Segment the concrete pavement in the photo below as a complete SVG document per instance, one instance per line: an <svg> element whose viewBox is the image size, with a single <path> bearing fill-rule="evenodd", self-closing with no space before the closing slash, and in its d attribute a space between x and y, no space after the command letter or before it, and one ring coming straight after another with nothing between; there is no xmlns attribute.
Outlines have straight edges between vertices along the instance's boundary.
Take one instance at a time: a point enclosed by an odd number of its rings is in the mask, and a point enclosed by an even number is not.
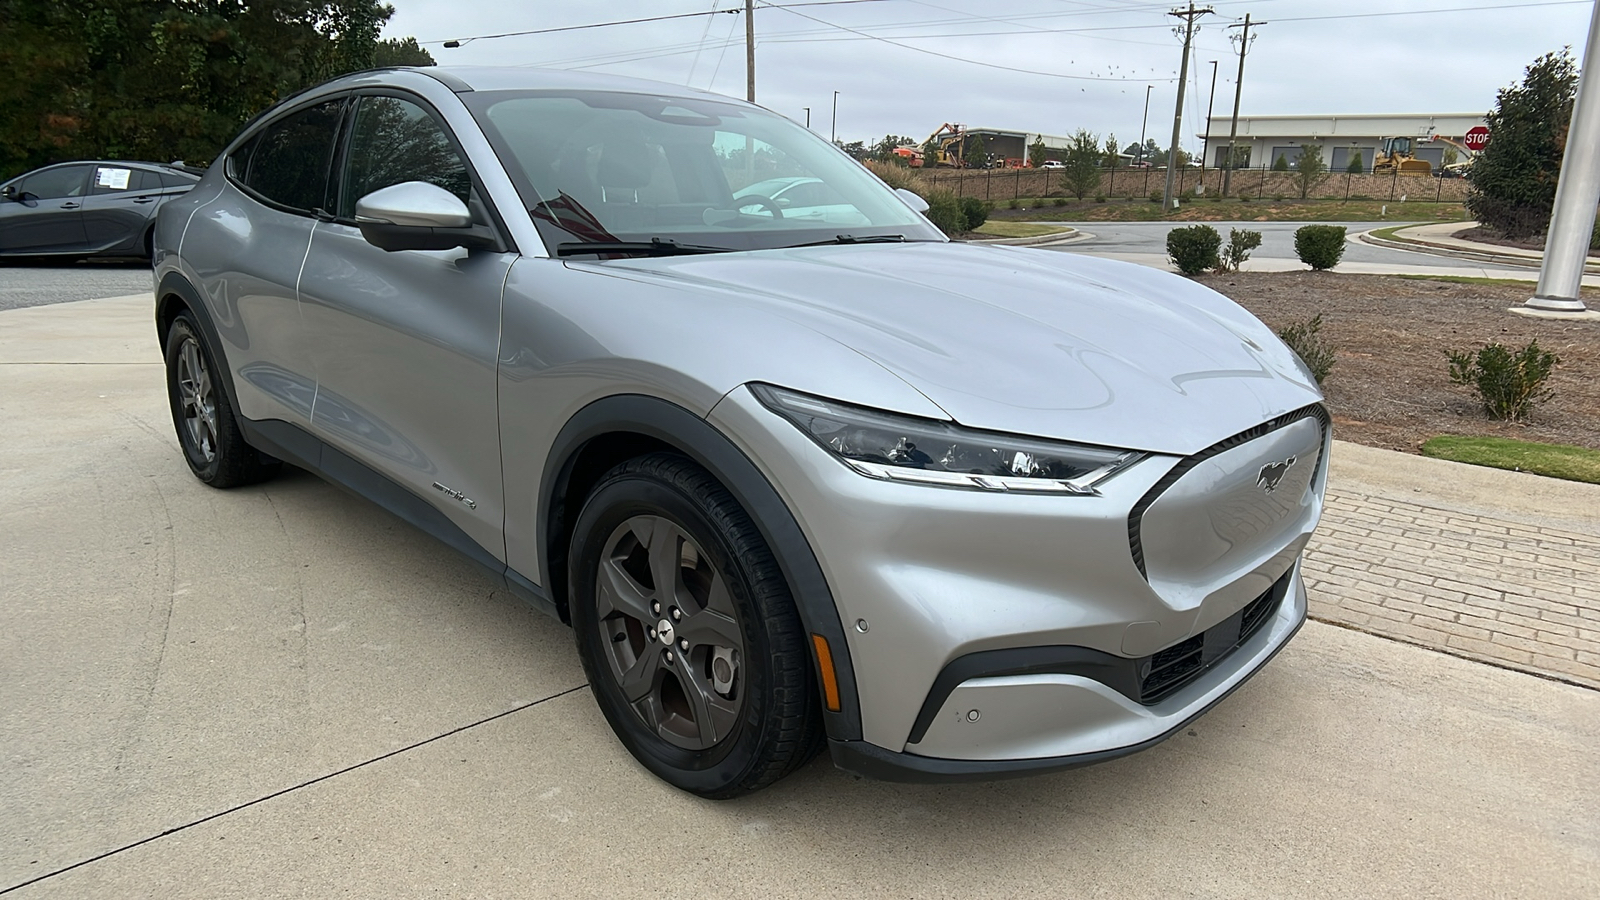
<svg viewBox="0 0 1600 900"><path fill-rule="evenodd" d="M378 510L299 473L242 491L215 492L190 478L173 437L146 296L0 312L0 692L0 892L20 897L411 896L819 896L1591 896L1600 879L1599 789L1592 749L1600 739L1600 693L1313 621L1259 677L1171 742L1119 762L1051 777L982 785L914 787L857 782L821 760L766 793L734 803L705 803L671 791L635 765L610 734L584 688L569 632L499 592L467 562ZM1335 565L1383 563L1417 523L1463 524L1472 536L1506 528L1503 561L1514 558L1510 522L1556 527L1574 542L1562 560L1597 560L1576 538L1599 533L1591 498L1544 479L1505 485L1479 469L1336 444L1329 522L1311 555L1317 615L1381 631L1353 602L1400 610L1378 578L1332 587ZM1463 560L1433 551L1404 564L1444 578ZM1534 564L1552 556L1534 528ZM1510 586L1563 603L1531 581Z"/></svg>

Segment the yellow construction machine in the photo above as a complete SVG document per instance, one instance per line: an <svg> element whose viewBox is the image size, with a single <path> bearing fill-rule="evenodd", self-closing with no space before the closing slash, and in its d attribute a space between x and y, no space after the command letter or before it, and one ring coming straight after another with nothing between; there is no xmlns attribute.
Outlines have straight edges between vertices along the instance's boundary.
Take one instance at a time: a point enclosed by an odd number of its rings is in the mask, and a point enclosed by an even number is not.
<svg viewBox="0 0 1600 900"><path fill-rule="evenodd" d="M1415 158L1412 151L1413 139L1408 137L1384 137L1375 154L1371 172L1376 175L1392 175L1397 171L1401 174L1432 175L1432 166L1428 161Z"/></svg>

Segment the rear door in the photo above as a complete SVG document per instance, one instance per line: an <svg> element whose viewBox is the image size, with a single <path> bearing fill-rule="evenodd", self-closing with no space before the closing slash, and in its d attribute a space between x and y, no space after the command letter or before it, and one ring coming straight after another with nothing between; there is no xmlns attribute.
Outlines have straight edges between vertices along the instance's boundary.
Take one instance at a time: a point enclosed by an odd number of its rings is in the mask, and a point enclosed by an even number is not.
<svg viewBox="0 0 1600 900"><path fill-rule="evenodd" d="M91 165L76 164L51 167L34 172L13 183L15 191L13 198L0 200L0 253L66 253L83 251L85 243L82 207L88 187Z"/></svg>
<svg viewBox="0 0 1600 900"><path fill-rule="evenodd" d="M381 188L409 181L434 183L461 198L485 224L490 224L483 193L448 127L419 97L377 92L357 97L341 171L335 219L317 224L300 281L300 302L318 381L312 425L319 437L433 504L497 559L504 561L503 510L496 387L501 294L514 254L485 250L409 251L387 252L367 243L353 221L357 199Z"/></svg>
<svg viewBox="0 0 1600 900"><path fill-rule="evenodd" d="M90 183L90 193L84 201L82 212L86 246L96 252L143 252L145 232L159 203L163 187L160 175L156 172L132 167L110 164L95 166Z"/></svg>

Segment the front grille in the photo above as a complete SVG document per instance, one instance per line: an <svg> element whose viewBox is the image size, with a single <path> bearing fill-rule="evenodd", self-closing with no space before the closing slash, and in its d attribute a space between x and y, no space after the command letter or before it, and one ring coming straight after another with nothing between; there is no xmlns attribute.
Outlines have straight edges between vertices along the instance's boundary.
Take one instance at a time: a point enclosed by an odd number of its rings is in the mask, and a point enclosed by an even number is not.
<svg viewBox="0 0 1600 900"><path fill-rule="evenodd" d="M1223 660L1260 630L1286 594L1292 570L1269 589L1238 612L1204 632L1158 652L1138 662L1139 682L1139 703L1146 705L1156 704L1191 683L1207 670Z"/></svg>

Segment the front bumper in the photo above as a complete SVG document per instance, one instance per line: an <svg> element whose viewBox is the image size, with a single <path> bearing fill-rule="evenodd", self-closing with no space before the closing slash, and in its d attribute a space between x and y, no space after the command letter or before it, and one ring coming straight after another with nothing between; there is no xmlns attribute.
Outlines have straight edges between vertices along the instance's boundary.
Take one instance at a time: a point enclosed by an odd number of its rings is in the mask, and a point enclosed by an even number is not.
<svg viewBox="0 0 1600 900"><path fill-rule="evenodd" d="M904 782L976 781L1038 774L1100 763L1145 750L1177 734L1242 685L1276 655L1305 623L1307 608L1304 588L1297 565L1269 622L1206 672L1161 703L1147 707L1088 675L1050 673L964 679L942 704L936 722L922 741L899 753L862 741L828 741L834 764L845 771L878 780ZM990 743L998 753L992 758L951 758L938 756L939 730L968 730L956 740L967 751L976 743Z"/></svg>
<svg viewBox="0 0 1600 900"><path fill-rule="evenodd" d="M999 494L879 481L859 476L744 391L737 389L715 407L708 418L758 465L794 515L821 564L845 630L861 715L861 739L833 745L841 767L883 777L987 777L1085 764L1152 744L1202 712L1258 669L1289 639L1305 617L1305 599L1296 564L1321 512L1327 438L1324 418L1311 423L1305 411L1273 421L1191 458L1152 455L1108 481L1093 498ZM1204 671L1163 693L1129 688L1126 670L1223 627L1268 589L1283 586L1271 620L1223 657L1207 644ZM1263 460L1297 459L1307 463L1275 481L1276 494L1256 486ZM1101 668L1015 665L1018 657L1060 662L1100 659ZM991 671L962 665L993 659L1011 662ZM1141 534L1147 552L1134 553Z"/></svg>

